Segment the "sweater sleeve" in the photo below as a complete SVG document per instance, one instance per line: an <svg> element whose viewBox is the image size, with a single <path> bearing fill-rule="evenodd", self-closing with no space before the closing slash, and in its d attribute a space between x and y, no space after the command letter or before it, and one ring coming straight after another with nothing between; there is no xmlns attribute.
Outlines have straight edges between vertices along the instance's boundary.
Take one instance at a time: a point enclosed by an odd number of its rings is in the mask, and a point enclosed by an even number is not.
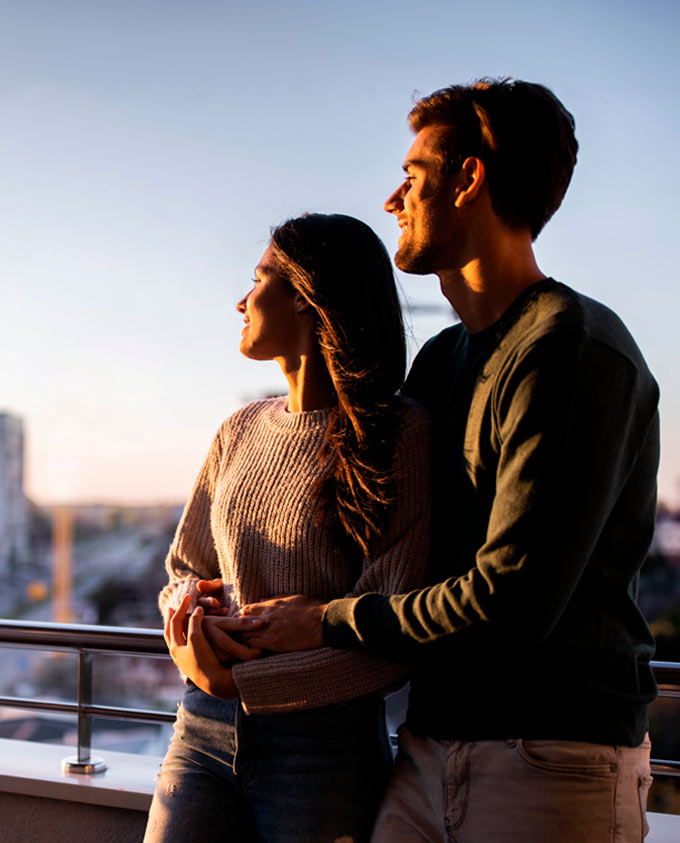
<svg viewBox="0 0 680 843"><path fill-rule="evenodd" d="M324 639L334 647L365 645L370 651L396 660L411 661L440 655L440 645L453 646L456 634L467 629L466 636L492 633L497 641L538 645L554 630L592 557L604 576L633 577L651 539L658 458L658 392L654 379L618 350L586 336L551 334L519 353L500 374L490 398L488 447L496 449L496 475L486 537L468 573L409 594L387 597L371 594L331 602L324 618ZM606 527L609 544L623 549L614 559L598 558L596 548Z"/></svg>
<svg viewBox="0 0 680 843"><path fill-rule="evenodd" d="M367 693L382 692L405 682L411 671L372 654L355 650L339 650L326 647L317 650L280 654L234 665L233 674L244 708L249 713L268 713L306 709L344 701ZM391 594L416 588L422 583L429 544L430 483L430 424L426 412L410 401L406 406L395 457L396 499L390 510L387 527L376 548L376 555L365 562L363 572L352 594L376 591L381 594Z"/></svg>
<svg viewBox="0 0 680 843"><path fill-rule="evenodd" d="M194 486L179 523L165 563L170 582L161 590L158 600L159 609L166 620L168 608L177 608L187 593L192 596L191 611L195 607L197 594L196 585L199 579L213 579L221 576L211 526L211 510L222 453L222 430L215 437Z"/></svg>

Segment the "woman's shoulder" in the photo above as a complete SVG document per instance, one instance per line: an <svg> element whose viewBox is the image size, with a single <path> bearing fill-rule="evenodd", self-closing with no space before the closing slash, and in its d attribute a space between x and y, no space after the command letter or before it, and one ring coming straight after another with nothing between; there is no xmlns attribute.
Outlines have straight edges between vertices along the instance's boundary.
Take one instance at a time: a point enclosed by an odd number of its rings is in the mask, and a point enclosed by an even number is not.
<svg viewBox="0 0 680 843"><path fill-rule="evenodd" d="M396 396L396 407L400 428L405 432L422 429L429 430L431 425L430 414L421 404L409 397L400 394Z"/></svg>
<svg viewBox="0 0 680 843"><path fill-rule="evenodd" d="M236 435L241 435L256 426L260 420L274 414L285 412L286 400L285 395L261 399L251 402L238 409L224 420L218 431L218 437L224 441Z"/></svg>

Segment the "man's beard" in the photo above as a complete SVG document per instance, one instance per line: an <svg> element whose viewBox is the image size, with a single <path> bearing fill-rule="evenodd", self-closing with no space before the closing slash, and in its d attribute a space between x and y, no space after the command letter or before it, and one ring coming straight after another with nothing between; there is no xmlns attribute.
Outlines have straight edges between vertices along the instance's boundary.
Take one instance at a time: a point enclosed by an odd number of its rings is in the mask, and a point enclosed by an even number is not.
<svg viewBox="0 0 680 843"><path fill-rule="evenodd" d="M434 271L434 249L432 245L428 243L415 243L407 239L403 246L399 247L394 257L394 263L401 270L408 273L420 275L432 274Z"/></svg>

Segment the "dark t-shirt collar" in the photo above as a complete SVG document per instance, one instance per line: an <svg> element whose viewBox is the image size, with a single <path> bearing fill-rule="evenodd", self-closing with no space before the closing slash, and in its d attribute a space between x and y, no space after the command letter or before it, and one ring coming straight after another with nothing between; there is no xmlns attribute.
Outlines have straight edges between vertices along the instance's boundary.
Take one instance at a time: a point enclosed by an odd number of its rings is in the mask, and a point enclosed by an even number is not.
<svg viewBox="0 0 680 843"><path fill-rule="evenodd" d="M504 335L512 324L517 320L527 304L533 299L535 295L544 289L547 285L556 283L553 278L547 277L535 283L523 290L496 321L487 327L477 332L471 332L463 327L466 332L470 348L477 349L496 342L499 337Z"/></svg>

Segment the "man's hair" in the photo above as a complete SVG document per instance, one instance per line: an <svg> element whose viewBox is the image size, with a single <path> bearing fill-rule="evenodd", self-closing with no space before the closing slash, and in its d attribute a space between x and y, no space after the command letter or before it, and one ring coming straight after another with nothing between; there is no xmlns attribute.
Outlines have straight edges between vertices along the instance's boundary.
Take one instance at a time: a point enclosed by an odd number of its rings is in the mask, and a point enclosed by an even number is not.
<svg viewBox="0 0 680 843"><path fill-rule="evenodd" d="M403 382L406 364L406 344L401 310L391 263L383 243L368 225L354 218L337 214L329 215L314 213L289 220L272 230L271 245L276 262L289 283L316 313L316 336L337 398L337 406L333 409L320 455L325 471L320 475L318 492L321 508L335 514L344 534L357 543L367 555L372 542L382 531L394 492L394 456L397 431L397 406L395 394Z"/></svg>
<svg viewBox="0 0 680 843"><path fill-rule="evenodd" d="M434 92L418 101L409 115L409 125L414 132L433 125L449 128L441 145L443 171L449 175L459 170L467 157L478 157L484 164L492 208L506 224L514 228L530 228L534 240L560 205L568 187L576 160L578 147L574 132L575 125L573 117L549 89L541 85L518 80L484 78L467 85L454 85Z"/></svg>

